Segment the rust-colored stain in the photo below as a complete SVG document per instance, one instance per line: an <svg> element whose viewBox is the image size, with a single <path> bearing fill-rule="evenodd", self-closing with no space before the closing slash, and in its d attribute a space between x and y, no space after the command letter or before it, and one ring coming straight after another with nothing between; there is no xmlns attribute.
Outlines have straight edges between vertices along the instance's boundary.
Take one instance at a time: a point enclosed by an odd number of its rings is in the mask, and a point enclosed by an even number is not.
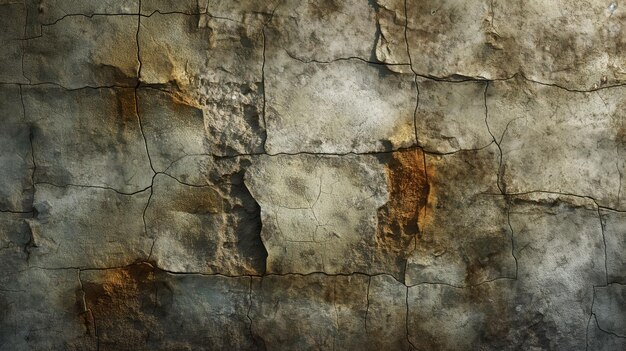
<svg viewBox="0 0 626 351"><path fill-rule="evenodd" d="M380 246L395 253L400 253L405 256L414 249L411 243L420 231L421 222L425 217L425 210L430 191L425 164L423 151L419 149L395 151L386 166L389 200L387 204L378 210L379 229L377 235L377 240Z"/></svg>
<svg viewBox="0 0 626 351"><path fill-rule="evenodd" d="M126 88L122 89L116 89L117 111L118 115L122 120L124 124L130 123L134 125L137 123L137 115L136 106L135 93L134 89Z"/></svg>
<svg viewBox="0 0 626 351"><path fill-rule="evenodd" d="M167 200L167 203L162 204L162 208L171 211L181 212L200 215L207 214L216 214L224 212L224 200L217 189L209 186L201 187L192 187L184 185L179 185L180 190L175 192L171 193Z"/></svg>
<svg viewBox="0 0 626 351"><path fill-rule="evenodd" d="M95 334L99 338L99 350L130 349L144 349L150 340L159 339L158 319L163 317L163 307L171 299L171 293L165 284L157 279L158 271L148 264L136 264L123 268L106 270L87 277L83 285L85 307L93 315Z"/></svg>

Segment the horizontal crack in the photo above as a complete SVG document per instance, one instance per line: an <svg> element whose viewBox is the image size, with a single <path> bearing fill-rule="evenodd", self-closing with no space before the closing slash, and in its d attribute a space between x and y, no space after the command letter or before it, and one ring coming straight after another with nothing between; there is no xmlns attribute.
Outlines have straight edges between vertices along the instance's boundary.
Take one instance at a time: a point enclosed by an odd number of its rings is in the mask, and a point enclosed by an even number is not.
<svg viewBox="0 0 626 351"><path fill-rule="evenodd" d="M138 261L125 265L109 267L83 267L77 266L55 267L49 267L31 266L18 272L24 272L33 269L37 269L54 271L59 270L97 271L125 269L131 267L142 264L148 265L154 269L172 275L192 275L210 277L241 278L258 278L291 276L306 277L316 275L321 275L329 277L348 277L356 275L367 277L387 276L393 278L397 283L409 288L424 285L440 285L447 286L458 289L471 288L486 284L500 280L516 280L516 278L506 277L498 277L475 284L471 284L462 286L438 282L424 282L416 284L408 285L398 279L391 274L383 272L373 273L368 273L355 271L347 273L329 273L321 271L314 271L306 273L299 273L295 272L283 273L247 274L232 274L196 272L191 271L183 272L169 270L158 267L154 262L144 261Z"/></svg>
<svg viewBox="0 0 626 351"><path fill-rule="evenodd" d="M140 193L144 192L152 187L152 185L146 187L142 189L132 192L123 192L114 188L105 186L92 185L78 184L66 183L68 184L57 184L50 182L35 182L34 185L48 185L60 188L74 187L87 188L93 188L105 190L110 190L115 192L121 195L130 196Z"/></svg>
<svg viewBox="0 0 626 351"><path fill-rule="evenodd" d="M310 60L300 58L289 51L283 48L282 48L290 58L301 62L307 64L311 63L322 64L329 64L342 61L347 61L354 60L363 62L368 64L386 66L410 66L410 63L387 63L380 61L373 61L369 60L356 56L343 57L337 58L330 60L324 61L326 60L308 59Z"/></svg>
<svg viewBox="0 0 626 351"><path fill-rule="evenodd" d="M626 213L626 210L618 209L603 205L600 205L600 203L597 199L592 196L588 195L583 195L571 193L563 192L552 191L542 190L532 190L528 191L513 193L480 193L480 195L495 196L499 196L512 197L529 195L536 194L543 194L572 197L584 199L592 201L596 206L596 207L600 209L613 211L615 212Z"/></svg>
<svg viewBox="0 0 626 351"><path fill-rule="evenodd" d="M231 18L221 16L217 16L211 15L208 11L196 12L172 11L165 11L155 10L148 14L142 13L99 13L85 14L81 13L67 14L59 18L52 22L40 23L41 27L47 26L51 26L55 25L59 22L69 17L77 17L92 18L98 16L140 16L146 18L151 17L156 14L163 15L170 15L174 14L192 16L196 16L205 15L209 17L214 19L225 20L234 22L239 23L243 23ZM27 40L32 39L37 37L23 38L22 40Z"/></svg>
<svg viewBox="0 0 626 351"><path fill-rule="evenodd" d="M22 214L29 214L33 213L33 210L25 211L19 211L8 209L0 209L0 213L5 213Z"/></svg>

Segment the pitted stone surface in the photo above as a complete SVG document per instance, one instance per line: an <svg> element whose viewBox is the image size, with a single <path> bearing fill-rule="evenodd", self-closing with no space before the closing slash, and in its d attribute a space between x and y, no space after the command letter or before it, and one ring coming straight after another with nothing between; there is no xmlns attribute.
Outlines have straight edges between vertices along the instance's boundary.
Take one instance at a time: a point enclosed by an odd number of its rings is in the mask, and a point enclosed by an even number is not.
<svg viewBox="0 0 626 351"><path fill-rule="evenodd" d="M0 309L0 350L170 350L533 350L621 351L626 349L626 102L625 5L618 1L565 0L301 0L0 0Z"/></svg>
<svg viewBox="0 0 626 351"><path fill-rule="evenodd" d="M32 146L31 142L32 130L24 117L24 112L21 102L21 87L16 85L0 85L0 117L2 121L2 129L0 129L0 166L0 210L11 211L28 211L32 200L33 177Z"/></svg>
<svg viewBox="0 0 626 351"><path fill-rule="evenodd" d="M306 63L291 57L281 48L267 54L266 111L267 134L266 149L269 154L302 152L321 153L337 153L386 151L415 145L414 117L416 89L413 77L390 72L384 65L371 64L355 59L342 60L329 63ZM342 87L336 91L329 87Z"/></svg>
<svg viewBox="0 0 626 351"><path fill-rule="evenodd" d="M408 49L413 70L422 75L453 79L467 77L486 79L504 79L520 74L530 79L580 90L587 90L606 85L621 84L624 80L624 68L626 57L623 38L619 36L623 29L624 9L616 2L592 0L551 2L542 0L526 1L454 0L436 1L409 0L405 1L378 0L386 15L379 18L380 32L390 39L380 43L377 52L379 59L389 63L406 62ZM406 42L401 39L406 36Z"/></svg>
<svg viewBox="0 0 626 351"><path fill-rule="evenodd" d="M376 254L377 209L386 203L387 193L384 170L373 156L319 156L309 155L293 156L281 155L260 157L246 174L246 183L252 194L261 206L263 226L261 236L268 251L267 272L278 273L309 273L322 271L333 274L340 273L348 274L354 272L381 273L387 271L398 273L399 267L384 264ZM368 183L371 187L362 187Z"/></svg>
<svg viewBox="0 0 626 351"><path fill-rule="evenodd" d="M430 187L427 206L423 209L420 232L415 241L415 250L407 261L406 276L406 284L411 285L423 283L437 283L458 286L474 285L502 277L515 277L515 260L512 254L512 235L508 220L506 199L497 195L498 150L495 144L482 150L461 152L451 155L426 157L426 169ZM448 221L449 217L457 220Z"/></svg>
<svg viewBox="0 0 626 351"><path fill-rule="evenodd" d="M622 87L590 93L573 93L560 88L533 83L521 80L511 80L502 82L494 82L487 90L488 123L502 151L503 176L501 185L510 193L523 193L531 191L546 191L580 195L594 198L600 205L615 208L624 208L622 193L626 192L626 183L621 180L625 172L624 153L624 95L625 91Z"/></svg>
<svg viewBox="0 0 626 351"><path fill-rule="evenodd" d="M85 87L112 86L123 86L132 87L136 85L140 63L137 54L136 34L139 16L119 16L95 15L91 17L81 16L68 16L53 25L42 27L41 35L24 39L23 73L30 83L54 83L70 89Z"/></svg>
<svg viewBox="0 0 626 351"><path fill-rule="evenodd" d="M39 267L54 268L70 267L97 268L112 266L121 266L147 259L153 241L146 235L142 215L150 194L148 190L132 195L126 195L107 189L71 186L61 187L40 183L36 188L33 206L34 217L27 220L30 226L31 240L25 249L29 254L29 263ZM68 246L68 241L74 243Z"/></svg>
<svg viewBox="0 0 626 351"><path fill-rule="evenodd" d="M150 161L136 108L135 91L129 88L82 89L70 91L51 85L23 88L23 101L27 120L32 127L32 144L35 166L34 182L44 182L59 185L77 185L106 187L125 193L132 193L149 188L153 172L150 167Z"/></svg>

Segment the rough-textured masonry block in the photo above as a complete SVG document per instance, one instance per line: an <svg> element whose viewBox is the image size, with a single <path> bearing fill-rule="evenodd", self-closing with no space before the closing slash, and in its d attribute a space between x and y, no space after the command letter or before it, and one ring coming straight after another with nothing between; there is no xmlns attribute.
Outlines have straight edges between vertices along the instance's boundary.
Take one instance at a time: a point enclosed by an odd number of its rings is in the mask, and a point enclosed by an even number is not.
<svg viewBox="0 0 626 351"><path fill-rule="evenodd" d="M136 351L223 350L626 351L626 39L626 4L611 0L0 0L0 350Z"/></svg>

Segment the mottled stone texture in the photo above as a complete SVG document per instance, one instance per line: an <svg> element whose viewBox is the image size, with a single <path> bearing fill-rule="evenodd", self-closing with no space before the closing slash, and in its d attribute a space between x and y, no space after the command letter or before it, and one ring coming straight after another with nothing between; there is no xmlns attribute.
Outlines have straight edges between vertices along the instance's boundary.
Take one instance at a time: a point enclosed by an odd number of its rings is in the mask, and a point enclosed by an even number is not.
<svg viewBox="0 0 626 351"><path fill-rule="evenodd" d="M0 341L0 350L420 350L424 351L507 350L626 351L626 4L610 0L131 0L0 0Z"/></svg>

